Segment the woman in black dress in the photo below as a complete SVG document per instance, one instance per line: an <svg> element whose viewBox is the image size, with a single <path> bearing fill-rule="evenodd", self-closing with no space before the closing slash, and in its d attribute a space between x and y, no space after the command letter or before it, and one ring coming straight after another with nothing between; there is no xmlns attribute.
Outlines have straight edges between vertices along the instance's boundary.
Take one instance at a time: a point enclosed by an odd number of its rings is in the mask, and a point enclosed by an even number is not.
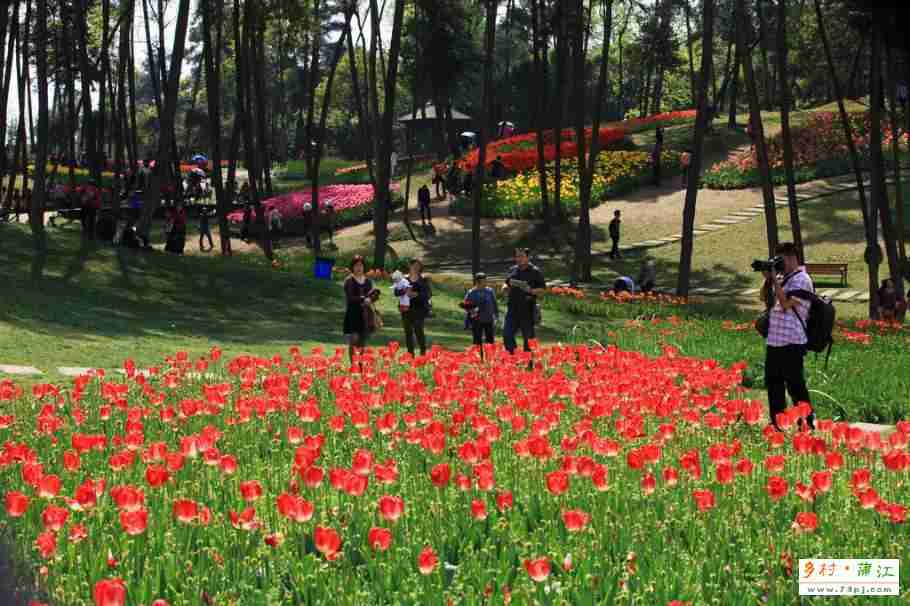
<svg viewBox="0 0 910 606"><path fill-rule="evenodd" d="M357 255L352 260L349 267L351 273L344 282L344 290L347 305L343 323L343 333L349 346L349 355L352 365L355 348L362 350L365 345L370 330L366 325L364 317L364 308L369 304L370 296L374 289L372 281L365 274L365 262L362 256Z"/></svg>
<svg viewBox="0 0 910 606"><path fill-rule="evenodd" d="M398 297L407 296L409 300L409 305L401 314L405 336L406 348L413 357L415 348L415 337L422 357L426 352L426 340L424 330L425 321L429 311L429 302L432 295L430 284L422 274L423 266L421 261L414 259L410 265L408 278L409 288L395 289L394 294Z"/></svg>

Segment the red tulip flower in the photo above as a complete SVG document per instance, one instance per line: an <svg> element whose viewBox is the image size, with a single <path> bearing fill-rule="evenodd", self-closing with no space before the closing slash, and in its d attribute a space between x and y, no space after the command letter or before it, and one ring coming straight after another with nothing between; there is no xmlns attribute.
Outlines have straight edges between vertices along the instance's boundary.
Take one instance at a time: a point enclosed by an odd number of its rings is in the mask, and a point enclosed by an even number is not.
<svg viewBox="0 0 910 606"><path fill-rule="evenodd" d="M291 520L300 523L308 521L312 518L314 511L314 505L302 497L288 494L282 494L277 499L277 506L279 513Z"/></svg>
<svg viewBox="0 0 910 606"><path fill-rule="evenodd" d="M583 511L579 510L567 510L562 513L563 522L566 528L569 532L580 532L586 527L590 520L590 515Z"/></svg>
<svg viewBox="0 0 910 606"><path fill-rule="evenodd" d="M832 484L832 472L825 470L827 471L820 471L812 473L812 486L817 492L824 493L830 491Z"/></svg>
<svg viewBox="0 0 910 606"><path fill-rule="evenodd" d="M555 471L547 474L546 479L547 490L552 494L556 496L563 494L568 490L569 484L569 475L562 471Z"/></svg>
<svg viewBox="0 0 910 606"><path fill-rule="evenodd" d="M478 499L473 499L471 505L471 514L474 519L479 520L484 520L488 517L487 510L485 501Z"/></svg>
<svg viewBox="0 0 910 606"><path fill-rule="evenodd" d="M260 482L256 480L251 480L249 481L241 482L239 486L242 498L248 503L249 503L261 497L263 493L263 490Z"/></svg>
<svg viewBox="0 0 910 606"><path fill-rule="evenodd" d="M715 505L715 498L713 493L709 490L696 490L692 493L699 511L704 512L712 509Z"/></svg>
<svg viewBox="0 0 910 606"><path fill-rule="evenodd" d="M442 463L433 467L430 473L432 483L438 488L445 488L449 483L451 476L451 467L446 463Z"/></svg>
<svg viewBox="0 0 910 606"><path fill-rule="evenodd" d="M199 508L197 503L188 499L178 499L173 502L173 515L180 523L190 523L195 522L199 514Z"/></svg>
<svg viewBox="0 0 910 606"><path fill-rule="evenodd" d="M143 491L136 487L126 485L124 486L116 486L111 489L111 496L118 508L122 511L134 511L140 509L145 504L145 497Z"/></svg>
<svg viewBox="0 0 910 606"><path fill-rule="evenodd" d="M536 582L543 582L548 578L551 569L549 560L545 557L541 557L536 559L528 559L524 560L524 565L531 579Z"/></svg>
<svg viewBox="0 0 910 606"><path fill-rule="evenodd" d="M5 503L7 515L14 518L23 516L28 509L29 499L25 494L17 491L11 491L6 494Z"/></svg>
<svg viewBox="0 0 910 606"><path fill-rule="evenodd" d="M122 579L116 578L111 579L101 580L96 583L94 590L94 596L95 606L125 606L126 600L126 587Z"/></svg>
<svg viewBox="0 0 910 606"><path fill-rule="evenodd" d="M817 529L818 523L817 515L813 512L798 512L792 527L799 532L813 532Z"/></svg>
<svg viewBox="0 0 910 606"><path fill-rule="evenodd" d="M36 547L44 559L49 559L56 553L57 547L57 537L55 533L51 531L45 531L38 535L35 542Z"/></svg>
<svg viewBox="0 0 910 606"><path fill-rule="evenodd" d="M167 482L170 476L170 475L167 469L163 467L155 465L149 465L146 470L146 479L149 486L156 488L161 486Z"/></svg>
<svg viewBox="0 0 910 606"><path fill-rule="evenodd" d="M43 476L38 483L38 496L47 499L51 499L57 496L61 488L61 481L59 477L51 474Z"/></svg>
<svg viewBox="0 0 910 606"><path fill-rule="evenodd" d="M341 539L338 533L332 528L317 526L314 531L314 542L317 550L321 552L329 561L333 561L340 555Z"/></svg>
<svg viewBox="0 0 910 606"><path fill-rule="evenodd" d="M48 505L42 513L42 521L45 530L53 531L55 532L62 529L69 517L69 511L66 509L52 505Z"/></svg>
<svg viewBox="0 0 910 606"><path fill-rule="evenodd" d="M392 533L389 529L381 527L372 527L368 534L368 542L374 551L385 551L389 549L392 539Z"/></svg>
<svg viewBox="0 0 910 606"><path fill-rule="evenodd" d="M513 507L513 496L511 491L501 491L497 496L497 506L500 512L507 511Z"/></svg>
<svg viewBox="0 0 910 606"><path fill-rule="evenodd" d="M767 479L766 489L768 494L773 500L777 501L786 496L788 489L788 484L786 480L778 476L772 476Z"/></svg>
<svg viewBox="0 0 910 606"><path fill-rule="evenodd" d="M438 558L432 547L426 546L420 553L418 557L418 568L422 575L429 575L434 571L438 564Z"/></svg>
<svg viewBox="0 0 910 606"><path fill-rule="evenodd" d="M378 507L380 515L382 518L388 521L394 522L398 520L404 512L404 501L401 497L385 495L381 497L378 502Z"/></svg>
<svg viewBox="0 0 910 606"><path fill-rule="evenodd" d="M147 527L148 521L148 511L143 509L135 511L124 511L119 514L121 525L124 531L128 534L134 536L144 533Z"/></svg>

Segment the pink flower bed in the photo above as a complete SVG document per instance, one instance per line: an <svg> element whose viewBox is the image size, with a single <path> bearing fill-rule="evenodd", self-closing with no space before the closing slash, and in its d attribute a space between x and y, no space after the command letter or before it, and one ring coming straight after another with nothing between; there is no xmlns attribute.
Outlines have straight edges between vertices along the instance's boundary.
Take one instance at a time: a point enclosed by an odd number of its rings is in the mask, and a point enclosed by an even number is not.
<svg viewBox="0 0 910 606"><path fill-rule="evenodd" d="M340 184L320 187L319 192L319 204L321 208L328 201L332 201L336 213L361 207L372 203L374 196L372 184ZM298 192L293 192L264 200L263 205L267 213L273 208L277 208L284 219L303 217L304 205L312 201L312 189L306 189ZM234 223L241 223L243 219L243 211L238 210L229 214L228 219ZM392 190L397 192L398 184L392 184Z"/></svg>

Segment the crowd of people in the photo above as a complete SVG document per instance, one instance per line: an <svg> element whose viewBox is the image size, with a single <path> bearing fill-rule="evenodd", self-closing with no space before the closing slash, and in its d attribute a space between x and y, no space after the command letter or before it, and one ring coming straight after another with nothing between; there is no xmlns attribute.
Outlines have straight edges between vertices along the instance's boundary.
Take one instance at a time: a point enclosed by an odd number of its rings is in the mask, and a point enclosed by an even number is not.
<svg viewBox="0 0 910 606"><path fill-rule="evenodd" d="M471 331L473 342L484 356L484 344L494 344L496 327L501 325L503 344L507 352L514 353L517 347L517 335L521 335L524 352L531 352L531 341L536 338L536 327L542 321L538 299L546 293L546 282L540 269L530 262L530 251L520 248L515 251L515 265L510 269L501 290L506 298L506 312L500 323L500 310L495 291L487 285L487 276L481 272L474 276L473 285L459 304L465 315L465 329ZM423 275L423 263L419 260L412 260L407 268L407 274L399 270L392 275L392 294L396 300L404 335L405 347L411 355L425 355L427 348L425 326L427 319L433 317L432 288L429 279ZM366 265L363 256L355 256L349 266L350 273L343 285L346 304L342 327L352 364L356 353L367 345L369 338L383 323L375 304L381 295L380 291L366 274Z"/></svg>

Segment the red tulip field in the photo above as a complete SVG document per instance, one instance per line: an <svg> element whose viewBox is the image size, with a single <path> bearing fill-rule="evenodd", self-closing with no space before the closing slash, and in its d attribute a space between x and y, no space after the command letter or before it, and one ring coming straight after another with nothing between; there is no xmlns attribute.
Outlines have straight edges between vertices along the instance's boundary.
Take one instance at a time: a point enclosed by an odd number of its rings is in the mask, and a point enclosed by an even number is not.
<svg viewBox="0 0 910 606"><path fill-rule="evenodd" d="M909 422L884 436L822 419L814 433L800 431L801 407L790 409L784 434L766 430L766 404L748 399L740 386L742 368L680 355L669 347L658 358L617 349L585 346L541 346L529 371L527 357L491 350L483 363L475 351L452 352L436 348L415 362L392 346L369 350L351 372L345 351L291 351L266 359L243 356L228 360L216 349L200 360L179 352L146 374L127 359L123 374L87 374L62 387L0 381L0 474L4 493L0 529L12 559L22 568L35 604L113 605L420 604L797 604L798 558L904 558L910 554L906 522ZM858 596L838 603L869 604Z"/></svg>

